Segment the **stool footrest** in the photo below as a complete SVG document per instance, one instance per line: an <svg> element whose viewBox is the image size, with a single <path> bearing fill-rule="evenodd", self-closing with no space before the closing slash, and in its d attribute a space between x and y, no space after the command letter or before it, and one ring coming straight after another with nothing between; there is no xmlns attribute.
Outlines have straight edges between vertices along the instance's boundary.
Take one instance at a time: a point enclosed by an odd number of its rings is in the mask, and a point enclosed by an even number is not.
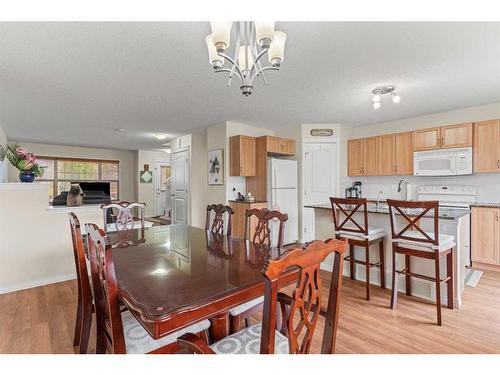
<svg viewBox="0 0 500 375"><path fill-rule="evenodd" d="M398 271L397 269L395 273L407 275L418 278L434 282L436 282L436 281L435 277L430 277L428 276L410 272L409 273L407 268L405 268L403 269ZM452 276L448 276L443 279L439 279L441 284L446 282L450 280Z"/></svg>
<svg viewBox="0 0 500 375"><path fill-rule="evenodd" d="M343 258L345 259L343 260L347 261L352 262L357 264L366 265L366 262L364 261L353 259L349 256ZM370 268L371 267L375 266L380 267L382 262L380 260L379 262L373 263L369 263Z"/></svg>

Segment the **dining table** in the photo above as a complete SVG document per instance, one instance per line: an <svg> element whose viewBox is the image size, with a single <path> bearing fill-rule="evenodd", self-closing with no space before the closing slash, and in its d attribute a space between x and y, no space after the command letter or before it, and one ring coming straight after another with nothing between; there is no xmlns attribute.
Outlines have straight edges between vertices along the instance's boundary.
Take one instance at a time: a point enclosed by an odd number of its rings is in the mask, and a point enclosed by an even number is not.
<svg viewBox="0 0 500 375"><path fill-rule="evenodd" d="M118 286L118 294L121 301L154 339L159 339L187 326L209 318L211 322L210 334L211 340L216 341L229 334L229 320L227 311L231 308L264 295L264 279L262 269L268 257L277 258L286 251L282 248L258 246L249 241L236 237L213 235L210 231L183 224L171 224L106 233L110 244ZM334 302L328 304L328 309L324 313L326 319L322 352L332 353L334 349L334 315L338 313L337 298L333 298ZM297 281L299 268L292 268L283 274L278 281L279 288L285 287Z"/></svg>

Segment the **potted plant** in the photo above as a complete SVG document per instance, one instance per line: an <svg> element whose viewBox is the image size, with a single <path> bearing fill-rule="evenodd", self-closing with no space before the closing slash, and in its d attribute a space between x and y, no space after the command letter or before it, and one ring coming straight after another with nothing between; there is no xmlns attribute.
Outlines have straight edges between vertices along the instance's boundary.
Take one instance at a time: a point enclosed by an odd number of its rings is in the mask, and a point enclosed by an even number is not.
<svg viewBox="0 0 500 375"><path fill-rule="evenodd" d="M36 177L40 177L43 175L45 167L38 164L37 159L32 153L28 153L26 149L17 144L10 145L0 146L0 159L7 158L12 165L19 170L19 178L21 182L33 182Z"/></svg>

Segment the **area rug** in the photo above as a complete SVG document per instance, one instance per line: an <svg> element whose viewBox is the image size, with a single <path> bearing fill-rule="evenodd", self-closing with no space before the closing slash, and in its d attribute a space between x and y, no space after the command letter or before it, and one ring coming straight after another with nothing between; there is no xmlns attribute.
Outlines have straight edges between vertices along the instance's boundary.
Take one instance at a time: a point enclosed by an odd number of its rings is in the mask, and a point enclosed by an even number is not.
<svg viewBox="0 0 500 375"><path fill-rule="evenodd" d="M480 280L484 272L477 270L472 269L468 268L466 272L465 279L465 285L471 287L476 287Z"/></svg>

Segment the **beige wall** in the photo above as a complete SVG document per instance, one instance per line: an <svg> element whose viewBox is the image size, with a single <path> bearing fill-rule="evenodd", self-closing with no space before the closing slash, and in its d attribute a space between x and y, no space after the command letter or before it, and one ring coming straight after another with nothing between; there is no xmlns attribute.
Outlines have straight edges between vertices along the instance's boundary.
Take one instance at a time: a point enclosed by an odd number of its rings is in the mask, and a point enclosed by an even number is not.
<svg viewBox="0 0 500 375"><path fill-rule="evenodd" d="M225 161L224 166L224 178L223 185L208 185L207 198L207 204L211 204L226 203L226 183L227 177L226 172L229 167L229 155L226 148L226 122L207 127L207 152L218 149L223 149L223 157Z"/></svg>
<svg viewBox="0 0 500 375"><path fill-rule="evenodd" d="M120 200L126 200L133 201L135 196L134 155L134 151L105 149L99 148L79 147L21 142L21 145L34 154L40 156L83 158L110 160L118 160L120 163L119 171L120 175ZM18 182L18 171L13 167L9 165L8 172L8 182Z"/></svg>
<svg viewBox="0 0 500 375"><path fill-rule="evenodd" d="M7 142L7 138L5 133L2 127L0 125L0 144L5 144Z"/></svg>
<svg viewBox="0 0 500 375"><path fill-rule="evenodd" d="M156 185L155 161L170 161L170 155L162 151L158 151L136 150L134 160L136 164L135 169L138 172L135 174L136 188L136 195L135 200L146 204L145 214L147 217L156 216L156 211L155 189ZM143 171L145 163L149 165L149 169L153 174L153 179L151 183L141 183L139 177L139 171Z"/></svg>

